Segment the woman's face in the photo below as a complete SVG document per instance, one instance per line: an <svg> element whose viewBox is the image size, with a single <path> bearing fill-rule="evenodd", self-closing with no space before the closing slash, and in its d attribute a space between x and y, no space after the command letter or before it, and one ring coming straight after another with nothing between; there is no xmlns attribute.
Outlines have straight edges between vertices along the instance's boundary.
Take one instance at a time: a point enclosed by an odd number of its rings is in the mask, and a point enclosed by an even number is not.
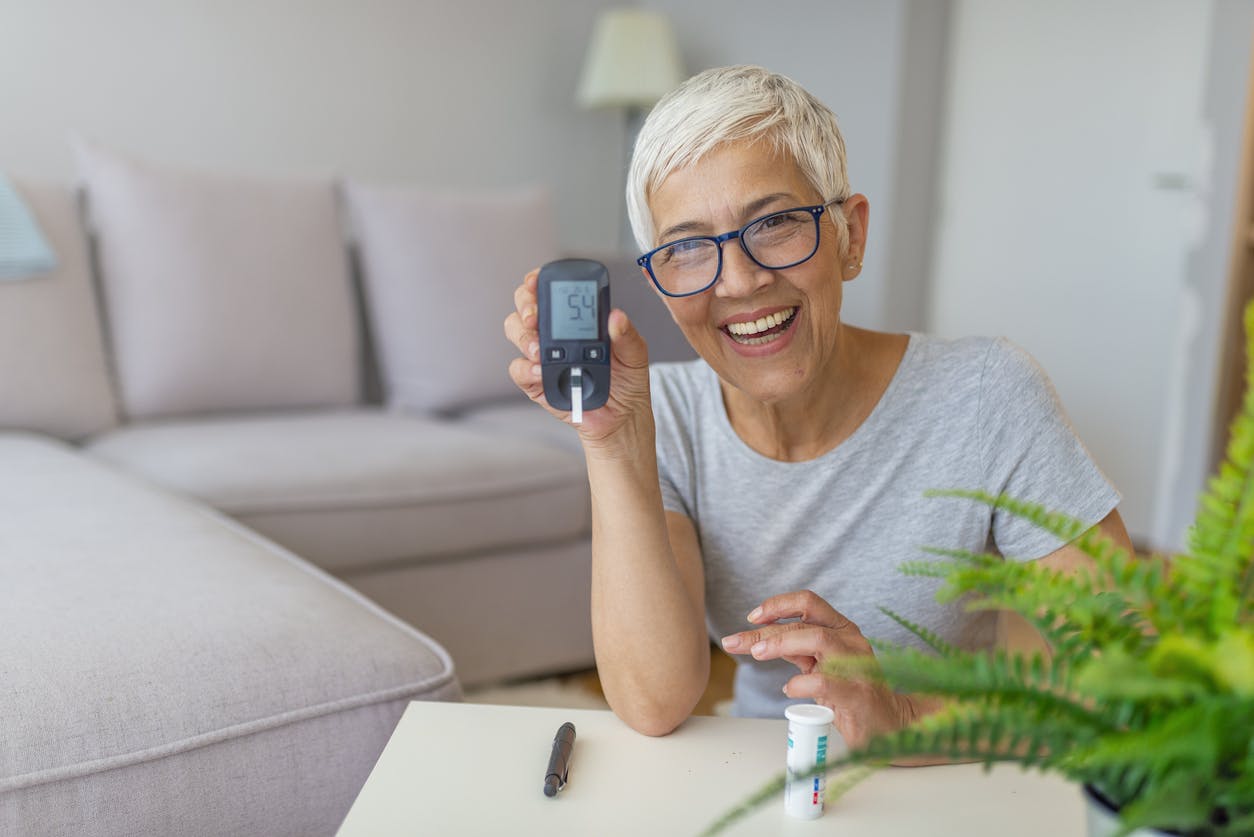
<svg viewBox="0 0 1254 837"><path fill-rule="evenodd" d="M782 270L769 270L754 264L735 239L724 243L722 272L714 287L693 297L662 298L688 341L724 381L763 403L777 402L800 393L814 384L834 360L838 337L843 282L856 276L866 235L866 199L857 194L841 205L832 205L820 219L819 249L807 262ZM650 194L649 203L658 233L656 245L691 235L720 235L770 212L820 204L832 196L818 195L791 158L774 154L766 143L724 145L690 167L673 172ZM848 253L839 252L839 230L829 214L843 211L850 222Z"/></svg>

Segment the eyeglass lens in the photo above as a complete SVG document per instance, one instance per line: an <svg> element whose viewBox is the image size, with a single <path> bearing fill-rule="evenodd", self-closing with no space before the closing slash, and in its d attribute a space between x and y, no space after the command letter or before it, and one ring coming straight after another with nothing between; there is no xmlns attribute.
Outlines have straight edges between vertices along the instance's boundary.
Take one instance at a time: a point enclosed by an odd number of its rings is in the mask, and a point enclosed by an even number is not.
<svg viewBox="0 0 1254 837"><path fill-rule="evenodd" d="M792 266L809 258L818 248L818 224L816 214L803 209L777 213L761 218L746 229L741 237L745 249L758 264L767 269L778 269ZM679 241L654 253L651 259L652 274L665 291L677 294L692 293L711 285L719 274L719 244L709 237Z"/></svg>

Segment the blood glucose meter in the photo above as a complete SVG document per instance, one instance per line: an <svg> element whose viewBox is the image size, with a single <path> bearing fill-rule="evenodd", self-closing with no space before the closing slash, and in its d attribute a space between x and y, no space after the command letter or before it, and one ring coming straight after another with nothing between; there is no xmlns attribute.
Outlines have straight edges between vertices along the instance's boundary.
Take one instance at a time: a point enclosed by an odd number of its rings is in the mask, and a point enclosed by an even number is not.
<svg viewBox="0 0 1254 837"><path fill-rule="evenodd" d="M581 424L583 411L599 408L606 403L610 386L610 343L608 333L610 295L608 270L599 262L583 259L564 259L545 264L539 272L537 290L539 336L543 389L548 404L557 410L570 410L572 423Z"/></svg>

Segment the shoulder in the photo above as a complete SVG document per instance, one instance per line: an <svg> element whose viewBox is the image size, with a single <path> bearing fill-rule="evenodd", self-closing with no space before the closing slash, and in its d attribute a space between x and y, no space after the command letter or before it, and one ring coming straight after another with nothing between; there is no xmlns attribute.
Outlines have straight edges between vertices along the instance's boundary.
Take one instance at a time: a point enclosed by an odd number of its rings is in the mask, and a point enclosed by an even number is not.
<svg viewBox="0 0 1254 837"><path fill-rule="evenodd" d="M982 371L990 355L998 350L998 344L1004 342L999 338L976 336L951 339L923 333L913 333L910 350L913 362L934 372L952 372L956 374L968 373L973 370Z"/></svg>
<svg viewBox="0 0 1254 837"><path fill-rule="evenodd" d="M996 351L996 340L988 337L968 337L949 339L922 333L912 333L909 345L901 364L895 389L906 396L903 403L913 406L925 405L929 413L940 405L953 405L945 409L957 409L962 406L973 406L978 399L984 384L983 379L990 354Z"/></svg>
<svg viewBox="0 0 1254 837"><path fill-rule="evenodd" d="M922 373L930 383L946 386L977 383L980 388L1013 386L1027 381L1045 378L1044 371L1028 352L1004 337L973 336L951 339L925 334L913 334L910 351L911 365L916 373Z"/></svg>
<svg viewBox="0 0 1254 837"><path fill-rule="evenodd" d="M1046 371L1028 351L1003 337L991 340L983 374L983 388L986 395L1011 399L1018 398L1051 401L1057 399Z"/></svg>
<svg viewBox="0 0 1254 837"><path fill-rule="evenodd" d="M702 396L711 385L715 373L700 359L691 361L656 363L650 365L650 387L655 413L678 414L694 414L702 401Z"/></svg>

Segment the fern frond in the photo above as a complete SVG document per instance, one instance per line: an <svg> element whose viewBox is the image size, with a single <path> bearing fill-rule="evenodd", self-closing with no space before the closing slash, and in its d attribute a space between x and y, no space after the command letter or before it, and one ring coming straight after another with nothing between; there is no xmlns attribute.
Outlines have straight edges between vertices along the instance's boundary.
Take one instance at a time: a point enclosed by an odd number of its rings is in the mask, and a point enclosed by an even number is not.
<svg viewBox="0 0 1254 837"><path fill-rule="evenodd" d="M982 490L947 489L926 491L923 496L931 498L957 498L975 501L995 509L1007 511L1014 515L1030 522L1066 543L1073 542L1090 528L1085 523L1067 515L1051 511L1039 504L1021 500L1005 495L995 495Z"/></svg>
<svg viewBox="0 0 1254 837"><path fill-rule="evenodd" d="M885 765L887 761L854 757L850 753L840 758L815 767L807 772L799 774L795 778L804 780L820 774L836 774L836 779L828 780L824 798L826 802L833 802ZM702 837L708 837L722 832L728 827L774 797L783 793L788 781L788 774L784 772L770 780L739 805L727 811L700 833Z"/></svg>
<svg viewBox="0 0 1254 837"><path fill-rule="evenodd" d="M1208 802L1207 783L1204 775L1193 773L1174 774L1167 780L1154 785L1152 793L1143 793L1123 805L1120 810L1121 834L1129 834L1140 828L1152 828L1160 832L1164 829L1172 829L1174 833L1196 833L1197 825L1208 822L1211 812ZM1233 836L1248 833L1243 831L1232 831Z"/></svg>
<svg viewBox="0 0 1254 837"><path fill-rule="evenodd" d="M1203 678L1189 675L1169 676L1153 667L1144 655L1134 655L1122 649L1112 649L1100 657L1091 658L1075 675L1075 688L1084 694L1101 701L1182 705L1195 698L1200 698L1211 691Z"/></svg>
<svg viewBox="0 0 1254 837"><path fill-rule="evenodd" d="M786 774L780 774L765 784L738 805L724 813L716 820L701 832L701 837L712 837L722 832L731 825L767 802L774 797L782 794L786 786L787 778ZM827 765L830 769L840 766L845 760Z"/></svg>
<svg viewBox="0 0 1254 837"><path fill-rule="evenodd" d="M858 784L868 778L884 765L873 763L853 765L839 772L834 780L828 780L827 786L824 796L825 802L834 802Z"/></svg>
<svg viewBox="0 0 1254 837"><path fill-rule="evenodd" d="M823 661L822 670L831 676L853 679L868 679L886 683L899 692L940 696L966 702L994 702L1002 706L1024 706L1096 732L1113 729L1115 721L1108 712L1081 704L1054 686L1058 679L1051 670L1051 662L1038 654L1029 659L1002 651L991 653L977 653L955 650L948 657L937 657L917 649L872 642L878 655L835 658Z"/></svg>
<svg viewBox="0 0 1254 837"><path fill-rule="evenodd" d="M908 619L886 607L879 607L880 611L918 638L944 658L956 656L960 653L959 649L946 641L935 632Z"/></svg>
<svg viewBox="0 0 1254 837"><path fill-rule="evenodd" d="M1027 767L1056 768L1062 754L1095 740L1100 733L1090 726L1074 723L1041 707L990 701L979 703L960 703L923 718L911 726L873 739L864 747L849 754L849 758L860 761L873 760L883 761L919 756L933 756L959 760L975 760L988 765L1003 761L1014 761Z"/></svg>
<svg viewBox="0 0 1254 837"><path fill-rule="evenodd" d="M903 574L939 578L946 582L937 595L937 601L948 602L973 593L977 597L966 604L971 609L1004 609L1019 613L1041 633L1059 658L1071 666L1082 662L1096 645L1118 644L1134 648L1144 644L1147 632L1142 608L1157 597L1169 600L1162 588L1162 573L1147 561L1145 566L1129 563L1122 554L1104 554L1102 560L1108 564L1108 574L1141 586L1131 598L1103 589L1109 579L1085 573L1069 575L1051 570L1038 562L1008 561L1000 557L963 551L927 548L924 552L953 560L946 562L910 562L900 567Z"/></svg>
<svg viewBox="0 0 1254 837"><path fill-rule="evenodd" d="M1224 463L1199 500L1198 512L1189 536L1189 554L1177 561L1177 570L1183 583L1190 591L1201 595L1208 604L1212 630L1216 632L1224 626L1245 622L1254 616L1254 507L1254 307L1254 302L1245 309L1245 325L1247 336L1246 390L1240 411L1232 422Z"/></svg>
<svg viewBox="0 0 1254 837"><path fill-rule="evenodd" d="M979 553L967 550L957 549L950 549L931 546L922 546L920 551L939 557L944 557L979 567L997 566L1005 563L1005 559L999 555L991 553Z"/></svg>
<svg viewBox="0 0 1254 837"><path fill-rule="evenodd" d="M1091 775L1085 780L1098 785L1111 800L1123 808L1124 824L1151 824L1156 828L1179 827L1187 832L1208 821L1211 809L1231 788L1243 741L1232 742L1233 714L1241 715L1235 704L1198 702L1155 714L1139 727L1109 735L1068 752L1058 765L1060 771ZM1179 787L1186 786L1193 804L1183 804Z"/></svg>

